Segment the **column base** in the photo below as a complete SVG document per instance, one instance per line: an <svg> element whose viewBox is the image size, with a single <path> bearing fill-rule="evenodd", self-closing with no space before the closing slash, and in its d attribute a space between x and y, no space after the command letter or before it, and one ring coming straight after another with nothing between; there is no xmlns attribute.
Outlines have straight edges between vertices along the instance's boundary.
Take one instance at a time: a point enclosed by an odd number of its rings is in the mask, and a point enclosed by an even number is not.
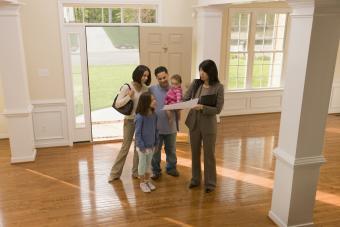
<svg viewBox="0 0 340 227"><path fill-rule="evenodd" d="M13 157L12 155L11 159L11 163L13 164L18 163L28 162L32 162L35 161L36 155L36 149L33 149L33 154L28 156L18 157Z"/></svg>
<svg viewBox="0 0 340 227"><path fill-rule="evenodd" d="M10 111L6 110L5 115L8 121L8 131L10 144L11 154L11 163L30 162L35 160L36 156L36 149L34 141L34 134L33 125L32 110L31 106L27 110L17 111Z"/></svg>
<svg viewBox="0 0 340 227"><path fill-rule="evenodd" d="M279 226L314 226L313 221L313 213L320 168L321 164L325 162L323 155L297 158L279 148L274 150L274 154L276 158L275 175L275 180L274 184L271 209L268 216Z"/></svg>
<svg viewBox="0 0 340 227"><path fill-rule="evenodd" d="M272 211L270 211L268 215L271 220L277 225L280 227L313 227L314 225L314 223L313 222L307 223L296 225L288 225L282 220Z"/></svg>

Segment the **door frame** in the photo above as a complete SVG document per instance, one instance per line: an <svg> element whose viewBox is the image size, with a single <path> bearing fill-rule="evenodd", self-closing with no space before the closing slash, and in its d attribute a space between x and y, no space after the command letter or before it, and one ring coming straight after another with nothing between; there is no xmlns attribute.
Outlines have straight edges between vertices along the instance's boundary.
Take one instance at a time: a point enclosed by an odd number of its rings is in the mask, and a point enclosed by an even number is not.
<svg viewBox="0 0 340 227"><path fill-rule="evenodd" d="M89 122L88 131L85 135L82 141L92 141L92 129L90 115L89 87L88 80L89 76L88 74L85 29L86 25L94 25L103 26L114 25L107 23L94 23L88 24L84 23L74 24L65 24L64 19L63 6L66 4L74 4L78 6L92 6L90 7L98 6L102 7L105 6L118 5L127 7L137 5L153 5L157 6L157 23L153 24L130 24L128 25L158 26L162 24L162 6L162 1L160 0L88 0L58 0L59 23L64 70L64 79L66 102L67 114L68 136L69 146L73 146L73 143L77 141L77 135L74 118L73 93L73 87L68 49L68 39L67 34L71 31L78 31L80 34L81 41L85 46L81 44L81 49L85 48L81 56L82 61L85 62L83 59L85 53L86 64L82 62L82 74L86 74L83 76L83 92L87 90L87 98L84 98L84 112L88 115L85 120ZM87 109L85 106L85 102L88 104ZM116 24L121 25L125 26L128 24ZM84 86L85 81L87 84ZM85 76L86 81L84 79Z"/></svg>
<svg viewBox="0 0 340 227"><path fill-rule="evenodd" d="M92 141L91 113L90 105L89 92L88 78L87 55L86 43L85 30L85 26L71 26L69 27L64 27L62 32L63 48L64 72L66 98L68 118L68 125L70 138L71 142L69 143L84 141ZM84 110L85 127L81 128L76 128L75 120L74 107L74 98L73 91L74 89L72 77L71 62L69 51L69 34L78 34L79 39L81 67L82 86L82 90Z"/></svg>

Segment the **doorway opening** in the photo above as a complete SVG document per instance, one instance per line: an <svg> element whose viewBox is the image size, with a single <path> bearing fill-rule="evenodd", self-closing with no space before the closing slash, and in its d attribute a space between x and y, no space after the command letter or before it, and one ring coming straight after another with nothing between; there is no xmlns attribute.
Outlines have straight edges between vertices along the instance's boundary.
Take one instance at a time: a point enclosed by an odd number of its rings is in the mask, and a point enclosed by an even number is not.
<svg viewBox="0 0 340 227"><path fill-rule="evenodd" d="M123 124L124 116L112 108L112 103L115 97L124 83L130 83L132 79L132 72L140 62L139 49L139 26L86 26L86 34L87 56L90 100L92 136L93 141L114 140L123 138Z"/></svg>

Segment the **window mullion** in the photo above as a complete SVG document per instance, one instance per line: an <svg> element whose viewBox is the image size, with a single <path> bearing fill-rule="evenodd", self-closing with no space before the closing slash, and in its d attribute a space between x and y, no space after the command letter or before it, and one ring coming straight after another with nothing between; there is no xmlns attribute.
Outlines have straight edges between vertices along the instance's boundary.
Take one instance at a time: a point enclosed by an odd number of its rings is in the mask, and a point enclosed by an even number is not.
<svg viewBox="0 0 340 227"><path fill-rule="evenodd" d="M256 25L256 16L254 12L251 13L250 24L249 38L248 53L248 57L247 72L246 87L247 89L251 89L252 87L252 81L253 69L254 57L255 43Z"/></svg>

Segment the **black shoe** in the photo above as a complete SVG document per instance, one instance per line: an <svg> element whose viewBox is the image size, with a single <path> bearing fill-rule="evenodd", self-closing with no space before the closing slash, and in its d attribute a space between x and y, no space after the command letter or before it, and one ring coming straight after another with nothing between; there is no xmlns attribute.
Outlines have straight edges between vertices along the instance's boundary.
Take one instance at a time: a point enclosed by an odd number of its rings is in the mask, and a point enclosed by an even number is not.
<svg viewBox="0 0 340 227"><path fill-rule="evenodd" d="M167 174L172 176L177 177L179 176L179 172L175 169L174 169L167 171Z"/></svg>
<svg viewBox="0 0 340 227"><path fill-rule="evenodd" d="M160 178L161 177L161 173L153 173L151 177L152 180L156 180Z"/></svg>
<svg viewBox="0 0 340 227"><path fill-rule="evenodd" d="M199 184L190 183L188 187L190 189L194 188L199 186Z"/></svg>
<svg viewBox="0 0 340 227"><path fill-rule="evenodd" d="M206 188L205 191L205 193L209 193L214 191L214 189L212 188Z"/></svg>

